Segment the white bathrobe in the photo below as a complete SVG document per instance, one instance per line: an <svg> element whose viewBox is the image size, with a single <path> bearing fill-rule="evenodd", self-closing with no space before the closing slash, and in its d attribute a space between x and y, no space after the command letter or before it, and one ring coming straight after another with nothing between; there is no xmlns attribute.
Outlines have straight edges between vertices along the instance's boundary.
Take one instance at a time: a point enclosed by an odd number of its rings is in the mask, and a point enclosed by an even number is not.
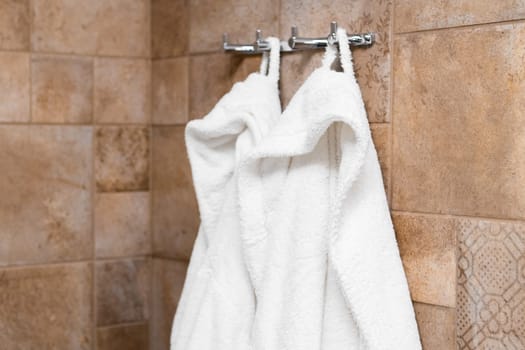
<svg viewBox="0 0 525 350"><path fill-rule="evenodd" d="M329 49L323 66L315 71L298 91L276 125L242 164L239 170L239 203L242 232L243 253L255 293L256 304L249 349L266 350L420 350L421 346L409 293L391 221L378 161L360 91L353 74L349 48L341 45L341 60L345 72L336 72L329 69L333 54ZM339 31L339 42L346 42L346 34Z"/></svg>
<svg viewBox="0 0 525 350"><path fill-rule="evenodd" d="M256 306L253 290L245 265L241 250L237 187L237 168L239 163L265 135L281 114L277 82L279 69L279 41L275 38L267 38L272 48L271 55L263 60L260 73L253 73L243 82L235 84L231 91L223 97L208 115L202 119L190 122L186 129L186 141L201 218L201 224L195 244L182 295L176 312L171 338L171 350L250 349L251 327ZM268 63L268 75L264 75Z"/></svg>

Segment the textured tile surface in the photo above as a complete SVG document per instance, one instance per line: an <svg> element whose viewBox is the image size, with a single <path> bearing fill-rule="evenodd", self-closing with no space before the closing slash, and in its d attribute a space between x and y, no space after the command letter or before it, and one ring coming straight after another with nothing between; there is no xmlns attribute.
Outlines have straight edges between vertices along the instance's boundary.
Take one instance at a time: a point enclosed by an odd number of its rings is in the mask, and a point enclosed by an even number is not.
<svg viewBox="0 0 525 350"><path fill-rule="evenodd" d="M96 294L97 306L96 313L98 326L102 326L130 322L139 322L149 319L149 306L151 274L151 265L150 260L140 259L133 260L130 259L113 262L96 262Z"/></svg>
<svg viewBox="0 0 525 350"><path fill-rule="evenodd" d="M382 173L385 190L387 197L389 196L390 182L390 165L391 149L390 126L386 124L373 124L371 127L373 141L376 149Z"/></svg>
<svg viewBox="0 0 525 350"><path fill-rule="evenodd" d="M147 127L104 127L96 129L95 178L98 191L103 192L128 191L135 191L148 190L149 184L149 131Z"/></svg>
<svg viewBox="0 0 525 350"><path fill-rule="evenodd" d="M168 256L177 258L186 259L190 257L200 220L192 182L191 173L184 143L184 127L154 127L152 144L153 152L152 160L153 164L152 175L152 197L153 249L155 255Z"/></svg>
<svg viewBox="0 0 525 350"><path fill-rule="evenodd" d="M85 58L57 56L45 56L40 55L32 57L32 121L37 122L64 123L90 123L92 119L93 89L93 63L91 59Z"/></svg>
<svg viewBox="0 0 525 350"><path fill-rule="evenodd" d="M69 349L88 350L92 349L92 328L91 324L92 314L92 275L90 265L83 263L42 267L34 267L0 270L0 337L0 341L3 349Z"/></svg>
<svg viewBox="0 0 525 350"><path fill-rule="evenodd" d="M95 121L101 123L148 123L150 120L151 66L148 60L138 59L104 58L100 58L95 60Z"/></svg>
<svg viewBox="0 0 525 350"><path fill-rule="evenodd" d="M29 49L30 40L29 7L29 0L2 0L0 3L0 49L17 50L25 50Z"/></svg>
<svg viewBox="0 0 525 350"><path fill-rule="evenodd" d="M154 124L184 124L188 120L189 106L189 57L180 57L182 58L155 60L152 67L153 73L152 80L153 84L152 97L152 106L153 104L152 119Z"/></svg>
<svg viewBox="0 0 525 350"><path fill-rule="evenodd" d="M459 226L459 219L452 219L444 217L418 215L413 214L394 214L393 219L399 247L405 271L409 284L412 300L429 304L440 305L454 307L456 303L455 299L456 293L456 236Z"/></svg>
<svg viewBox="0 0 525 350"><path fill-rule="evenodd" d="M276 36L278 31L278 20L279 2L276 0L260 1L242 0L199 0L201 1L190 1L190 11L191 15L189 48L191 53L200 52L220 51L222 48L221 33L228 32L231 42L247 42L252 43L255 38L255 29L261 29L264 35L272 35ZM218 33L218 36L210 33Z"/></svg>
<svg viewBox="0 0 525 350"><path fill-rule="evenodd" d="M480 221L472 220L462 224L459 238L457 309L457 344L459 350L489 349L516 350L525 348L525 224L516 222L510 223L491 221Z"/></svg>
<svg viewBox="0 0 525 350"><path fill-rule="evenodd" d="M455 309L444 307L425 304L415 303L414 308L415 312L422 344L424 350L456 350L455 341Z"/></svg>
<svg viewBox="0 0 525 350"><path fill-rule="evenodd" d="M0 80L0 122L10 121L19 122L24 122L29 121L30 115L30 68L29 55L25 53L4 52L0 52Z"/></svg>
<svg viewBox="0 0 525 350"><path fill-rule="evenodd" d="M525 18L525 1L521 0L502 0L498 1L484 0L457 0L453 1L445 0L432 1L420 0L397 0L395 3L395 32L402 32L467 25L482 23L496 22L515 19L521 19Z"/></svg>
<svg viewBox="0 0 525 350"><path fill-rule="evenodd" d="M91 217L92 131L89 127L41 126L0 126L0 168L2 172L0 179L0 230L0 265L90 258L92 254Z"/></svg>
<svg viewBox="0 0 525 350"><path fill-rule="evenodd" d="M96 257L110 257L140 255L151 254L151 245L149 224L150 212L149 200L150 196L149 192L134 192L130 193L123 192L119 193L105 193L97 194L95 204L95 233Z"/></svg>
<svg viewBox="0 0 525 350"><path fill-rule="evenodd" d="M94 0L90 1L74 0L34 0L32 3L32 49L36 51L92 54L96 52L97 44L97 34L96 30L99 24L97 20L97 15L100 5L105 0Z"/></svg>
<svg viewBox="0 0 525 350"><path fill-rule="evenodd" d="M187 264L182 262L170 260L158 259L153 259L154 273L152 306L153 310L153 314L151 322L152 338L152 349L169 349L169 340L171 332L172 323L175 312L183 287L187 268Z"/></svg>
<svg viewBox="0 0 525 350"><path fill-rule="evenodd" d="M188 7L189 1L185 0L152 0L152 57L156 58L161 57L170 57L183 55L188 52L189 26L189 14Z"/></svg>
<svg viewBox="0 0 525 350"><path fill-rule="evenodd" d="M97 329L97 350L149 350L149 335L148 324L137 324L138 325L104 327Z"/></svg>
<svg viewBox="0 0 525 350"><path fill-rule="evenodd" d="M149 56L150 25L149 20L149 0L114 0L110 1L100 0L83 1L79 0L34 0L32 4L33 8L32 33L32 48L36 51L68 53L112 55L123 56Z"/></svg>
<svg viewBox="0 0 525 350"><path fill-rule="evenodd" d="M393 208L399 210L480 216L521 218L525 217L525 153L525 120L522 112L525 108L525 67L522 63L525 52L525 24L506 24L397 36L395 57L393 193Z"/></svg>
<svg viewBox="0 0 525 350"><path fill-rule="evenodd" d="M390 66L390 27L392 7L392 0L351 1L305 0L282 0L281 5L281 37L286 38L290 37L290 29L291 25L297 25L300 35L312 37L322 37L328 35L330 22L336 20L340 26L352 33L370 31L376 33L376 43L369 48L353 48L354 64L357 78L362 91L368 115L370 121L377 122L389 120L388 109L389 104ZM281 82L283 101L285 105L315 67L319 66L322 55L320 53L311 55L290 55L283 59L282 78Z"/></svg>
<svg viewBox="0 0 525 350"><path fill-rule="evenodd" d="M97 42L96 53L100 55L131 56L149 57L150 53L150 0L96 0L94 6L98 5L96 34L97 38ZM83 0L75 0L75 2L80 2Z"/></svg>
<svg viewBox="0 0 525 350"><path fill-rule="evenodd" d="M231 57L223 53L207 55L196 56L190 57L190 118L193 119L204 117L209 112L222 96L228 92L232 86L231 61Z"/></svg>

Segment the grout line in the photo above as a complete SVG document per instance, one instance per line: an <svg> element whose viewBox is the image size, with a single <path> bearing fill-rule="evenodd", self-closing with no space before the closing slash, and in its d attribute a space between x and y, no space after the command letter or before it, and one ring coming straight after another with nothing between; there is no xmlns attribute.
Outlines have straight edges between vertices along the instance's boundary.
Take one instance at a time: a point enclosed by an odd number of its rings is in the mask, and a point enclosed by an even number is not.
<svg viewBox="0 0 525 350"><path fill-rule="evenodd" d="M418 211L401 210L395 209L391 209L391 214L404 215L412 215L433 217L442 218L453 218L460 219L477 220L490 221L504 223L512 223L525 224L525 219L493 217L485 216L473 216L457 214L442 213L438 213Z"/></svg>
<svg viewBox="0 0 525 350"><path fill-rule="evenodd" d="M54 126L77 127L98 127L96 126L103 127L148 127L151 123L95 123L94 121L90 123L82 123L48 122L25 122L9 121L4 122L0 122L0 126L25 126L29 124L37 126Z"/></svg>
<svg viewBox="0 0 525 350"><path fill-rule="evenodd" d="M117 262L125 260L145 260L152 255L128 255L130 256L106 257L99 257L95 259L91 258L73 260L51 261L40 261L24 263L16 263L8 265L0 265L0 270L17 269L48 267L63 266L72 264L91 263L95 262L99 263L102 262L106 263Z"/></svg>
<svg viewBox="0 0 525 350"><path fill-rule="evenodd" d="M46 56L44 55L55 56L60 56L74 58L107 58L120 59L141 60L145 60L150 59L150 56L139 56L117 55L100 55L96 53L85 53L65 52L43 51L36 50L38 51L33 50L32 45L32 33L30 36L30 46L28 50L19 49L15 49L1 48L0 52L19 53L27 53L29 52L38 56L39 55ZM30 31L31 29L31 25L30 23Z"/></svg>
<svg viewBox="0 0 525 350"><path fill-rule="evenodd" d="M389 60L389 92L388 113L390 126L389 129L389 142L390 144L388 166L389 166L388 187L388 192L387 196L389 200L390 207L393 207L393 186L394 160L393 162L394 154L394 112L393 108L394 102L394 53L395 49L394 26L395 17L394 13L395 9L395 0L393 0L391 6L389 32L389 51L390 55Z"/></svg>
<svg viewBox="0 0 525 350"><path fill-rule="evenodd" d="M422 29L410 31L403 31L397 32L394 34L401 35L420 34L424 33L433 32L449 31L450 30L478 28L495 26L509 24L520 24L525 23L525 18L520 19L515 19L496 21L492 21L488 22L459 25L447 27L435 28Z"/></svg>
<svg viewBox="0 0 525 350"><path fill-rule="evenodd" d="M443 308L443 309L456 310L457 306L450 306L438 304L428 303L430 302L424 302L416 300L411 299L412 303L415 303L429 306Z"/></svg>

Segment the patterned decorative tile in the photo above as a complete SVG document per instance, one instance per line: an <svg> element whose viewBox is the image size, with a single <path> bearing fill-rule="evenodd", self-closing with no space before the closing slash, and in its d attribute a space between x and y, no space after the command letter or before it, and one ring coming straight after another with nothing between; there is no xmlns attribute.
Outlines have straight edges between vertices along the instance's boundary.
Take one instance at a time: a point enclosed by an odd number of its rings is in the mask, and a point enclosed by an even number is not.
<svg viewBox="0 0 525 350"><path fill-rule="evenodd" d="M104 192L141 191L148 190L149 186L149 129L146 127L126 127L101 127L96 130L95 140L96 144L95 157L95 175L97 191Z"/></svg>
<svg viewBox="0 0 525 350"><path fill-rule="evenodd" d="M513 222L478 221L463 222L458 238L459 242L457 299L457 344L459 350L490 350L494 349L517 350L525 349L525 224Z"/></svg>
<svg viewBox="0 0 525 350"><path fill-rule="evenodd" d="M96 262L96 306L97 326L103 326L131 322L138 322L148 320L150 312L149 302L150 298L151 270L151 263L149 259L129 259L125 260L106 262Z"/></svg>
<svg viewBox="0 0 525 350"><path fill-rule="evenodd" d="M6 350L45 349L62 349L91 350L93 345L92 333L92 269L90 264L83 263L56 265L41 267L10 268L0 271L0 338L1 348Z"/></svg>
<svg viewBox="0 0 525 350"><path fill-rule="evenodd" d="M30 61L29 54L25 53L11 52L0 52L0 87L0 94L1 98L0 109L0 122L26 122L30 120Z"/></svg>
<svg viewBox="0 0 525 350"><path fill-rule="evenodd" d="M364 32L371 31L376 33L376 42L373 46L366 48L353 48L353 53L356 76L362 91L369 120L373 122L381 122L388 121L390 117L388 112L390 100L390 35L390 29L392 6L392 0L350 1L339 0L335 1L321 0L282 0L281 5L281 37L286 38L290 37L290 29L291 25L297 25L300 35L317 37L328 35L330 22L335 20L342 27L351 32ZM282 62L282 75L281 84L283 100L283 105L287 104L294 93L314 68L320 65L321 53L311 54L290 55L285 57Z"/></svg>
<svg viewBox="0 0 525 350"><path fill-rule="evenodd" d="M32 122L62 123L88 123L92 122L93 86L93 59L86 58L58 56L38 55L32 57Z"/></svg>
<svg viewBox="0 0 525 350"><path fill-rule="evenodd" d="M30 45L30 28L29 19L30 15L29 6L29 0L4 0L0 2L0 49L5 50L28 50Z"/></svg>
<svg viewBox="0 0 525 350"><path fill-rule="evenodd" d="M400 35L396 36L394 65L393 148L392 205L398 210L487 217L520 219L525 217L525 123L523 116L525 108L525 66L522 61L525 56L525 23L514 23Z"/></svg>
<svg viewBox="0 0 525 350"><path fill-rule="evenodd" d="M197 203L194 192L190 168L184 141L184 126L170 127L153 127L152 154L152 161L153 165L152 174L152 204L153 250L155 256L171 257L181 259L189 259L197 233L200 222Z"/></svg>
<svg viewBox="0 0 525 350"><path fill-rule="evenodd" d="M179 57L181 58L154 60L152 66L152 95L153 103L152 120L154 124L184 124L188 121L189 107L189 57Z"/></svg>
<svg viewBox="0 0 525 350"><path fill-rule="evenodd" d="M395 32L406 32L475 24L497 22L516 19L525 19L525 2L520 0L501 0L497 1L487 0L456 0L452 1L446 0L429 1L425 0L396 0L395 5Z"/></svg>

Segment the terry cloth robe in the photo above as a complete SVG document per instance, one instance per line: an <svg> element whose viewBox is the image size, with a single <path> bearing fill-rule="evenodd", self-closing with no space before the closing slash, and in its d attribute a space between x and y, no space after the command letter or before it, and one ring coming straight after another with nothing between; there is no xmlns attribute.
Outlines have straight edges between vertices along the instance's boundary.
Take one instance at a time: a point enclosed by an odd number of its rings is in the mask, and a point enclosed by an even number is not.
<svg viewBox="0 0 525 350"><path fill-rule="evenodd" d="M182 294L175 317L171 338L171 350L249 349L251 328L255 311L255 300L252 287L241 253L239 217L237 203L237 167L240 161L267 132L280 116L281 112L278 89L279 55L279 41L275 38L268 38L271 48L268 75L264 75L268 59L266 55L261 65L261 73L253 73L243 82L235 84L230 92L222 98L204 119L191 121L186 127L186 141L201 218L201 224L194 247Z"/></svg>
<svg viewBox="0 0 525 350"><path fill-rule="evenodd" d="M243 252L255 293L255 305L250 343L245 349L266 350L420 350L421 346L410 296L396 241L385 194L380 169L360 91L355 79L345 31L338 30L340 58L344 72L337 72L329 69L335 55L335 48L329 47L322 66L314 71L292 99L279 121L241 164L238 183Z"/></svg>

